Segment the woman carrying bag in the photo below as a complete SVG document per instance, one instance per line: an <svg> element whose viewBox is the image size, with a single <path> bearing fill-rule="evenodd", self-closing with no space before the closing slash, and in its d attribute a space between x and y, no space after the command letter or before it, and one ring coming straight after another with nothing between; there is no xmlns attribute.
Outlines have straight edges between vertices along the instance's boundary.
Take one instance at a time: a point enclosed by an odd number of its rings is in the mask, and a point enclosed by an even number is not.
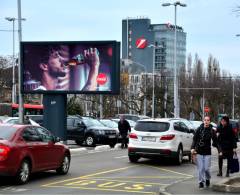
<svg viewBox="0 0 240 195"><path fill-rule="evenodd" d="M227 159L227 166L226 177L229 177L230 171L231 173L230 167L232 163L233 159L233 155L237 153L236 152L237 145L234 132L233 132L231 124L229 122L229 117L225 116L221 118L220 124L217 128L217 136L219 147L219 156L218 161L219 167L219 171L217 175L218 176L222 176L223 159Z"/></svg>

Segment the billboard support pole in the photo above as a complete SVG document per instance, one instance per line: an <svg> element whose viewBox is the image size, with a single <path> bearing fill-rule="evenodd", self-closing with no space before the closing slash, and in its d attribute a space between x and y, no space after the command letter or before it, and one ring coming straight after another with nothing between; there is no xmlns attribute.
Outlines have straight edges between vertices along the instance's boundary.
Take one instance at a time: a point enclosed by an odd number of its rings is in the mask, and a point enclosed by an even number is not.
<svg viewBox="0 0 240 195"><path fill-rule="evenodd" d="M43 126L49 130L56 136L61 138L61 140L66 141L67 139L66 124L67 112L67 94L44 94L43 97L44 112L43 115Z"/></svg>

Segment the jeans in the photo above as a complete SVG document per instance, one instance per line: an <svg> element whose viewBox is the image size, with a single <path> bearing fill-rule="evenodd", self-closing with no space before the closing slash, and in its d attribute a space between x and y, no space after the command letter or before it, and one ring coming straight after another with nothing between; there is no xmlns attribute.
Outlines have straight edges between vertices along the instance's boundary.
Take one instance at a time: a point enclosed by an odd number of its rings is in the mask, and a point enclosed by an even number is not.
<svg viewBox="0 0 240 195"><path fill-rule="evenodd" d="M122 140L121 148L127 148L128 144L128 139L127 134L121 134Z"/></svg>
<svg viewBox="0 0 240 195"><path fill-rule="evenodd" d="M211 162L211 155L203 155L197 154L197 163L198 175L198 179L199 183L201 182L205 182L206 180L210 180L211 176L210 172Z"/></svg>

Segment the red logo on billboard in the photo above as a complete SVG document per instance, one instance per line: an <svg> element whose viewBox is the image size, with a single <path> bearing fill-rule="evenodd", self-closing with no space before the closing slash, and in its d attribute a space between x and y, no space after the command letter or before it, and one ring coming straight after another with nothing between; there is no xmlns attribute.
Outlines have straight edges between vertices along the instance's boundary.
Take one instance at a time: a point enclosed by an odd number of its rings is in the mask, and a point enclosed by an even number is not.
<svg viewBox="0 0 240 195"><path fill-rule="evenodd" d="M147 40L144 38L138 38L136 41L136 47L139 49L143 49L147 47Z"/></svg>
<svg viewBox="0 0 240 195"><path fill-rule="evenodd" d="M97 77L97 82L99 85L103 85L107 82L107 78L106 74L102 73L99 73Z"/></svg>

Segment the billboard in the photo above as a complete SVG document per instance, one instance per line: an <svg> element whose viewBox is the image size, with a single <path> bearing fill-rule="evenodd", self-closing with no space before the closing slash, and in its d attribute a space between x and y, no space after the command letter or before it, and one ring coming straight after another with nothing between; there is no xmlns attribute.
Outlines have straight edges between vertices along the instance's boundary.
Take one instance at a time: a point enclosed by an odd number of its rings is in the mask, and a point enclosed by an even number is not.
<svg viewBox="0 0 240 195"><path fill-rule="evenodd" d="M120 76L120 43L115 41L82 41L78 42L21 42L21 50L22 70L21 74L22 78L22 85L21 87L22 93L37 93L35 94L44 93L65 93L96 94L119 94Z"/></svg>

